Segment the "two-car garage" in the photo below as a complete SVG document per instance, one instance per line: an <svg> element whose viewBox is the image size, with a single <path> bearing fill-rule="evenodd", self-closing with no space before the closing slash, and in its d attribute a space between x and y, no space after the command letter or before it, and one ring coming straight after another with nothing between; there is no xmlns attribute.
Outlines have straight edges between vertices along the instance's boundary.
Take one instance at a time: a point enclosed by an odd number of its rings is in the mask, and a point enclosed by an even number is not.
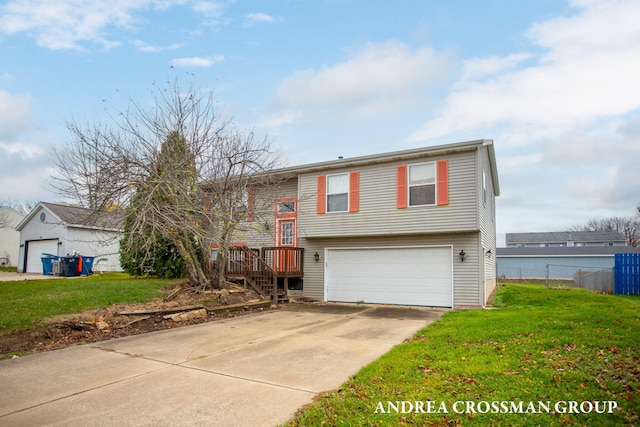
<svg viewBox="0 0 640 427"><path fill-rule="evenodd" d="M453 279L452 246L430 246L424 247L341 248L325 248L325 296L327 301L342 302L355 302L446 307L453 307Z"/></svg>

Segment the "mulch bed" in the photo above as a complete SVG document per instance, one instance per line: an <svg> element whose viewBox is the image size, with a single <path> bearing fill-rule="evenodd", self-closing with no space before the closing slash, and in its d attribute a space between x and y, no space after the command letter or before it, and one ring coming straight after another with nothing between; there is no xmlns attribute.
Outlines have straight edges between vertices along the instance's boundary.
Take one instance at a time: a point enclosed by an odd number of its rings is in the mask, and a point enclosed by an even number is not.
<svg viewBox="0 0 640 427"><path fill-rule="evenodd" d="M146 304L116 305L107 308L59 317L51 320L47 325L24 331L0 334L0 359L13 357L59 349L75 345L91 343L167 329L226 319L278 308L274 306L255 308L250 308L249 303L262 300L259 296L250 290L243 291L233 290L231 294L220 295L215 293L206 294L190 291L177 292L169 302L160 298ZM200 305L206 308L213 308L247 303L246 309L222 313L210 313L205 317L176 322L166 318L165 311L169 309L180 311L181 307ZM127 312L156 311L156 314L134 315L123 315L119 313Z"/></svg>

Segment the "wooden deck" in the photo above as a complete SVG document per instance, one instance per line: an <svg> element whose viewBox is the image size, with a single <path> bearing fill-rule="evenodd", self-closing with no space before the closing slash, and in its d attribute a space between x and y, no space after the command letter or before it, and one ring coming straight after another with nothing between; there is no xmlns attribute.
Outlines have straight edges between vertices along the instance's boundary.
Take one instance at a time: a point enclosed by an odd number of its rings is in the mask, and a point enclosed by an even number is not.
<svg viewBox="0 0 640 427"><path fill-rule="evenodd" d="M229 249L225 273L226 278L241 278L248 283L262 296L271 298L274 303L288 300L288 287L289 279L302 278L304 274L303 261L304 249L293 247L265 247L260 249L250 248L243 246L236 246Z"/></svg>
<svg viewBox="0 0 640 427"><path fill-rule="evenodd" d="M303 260L304 252L304 248L290 247L265 247L261 248L231 247L229 251L225 275L228 277L245 277L262 271L268 269L274 271L277 278L302 278L304 274L304 265Z"/></svg>

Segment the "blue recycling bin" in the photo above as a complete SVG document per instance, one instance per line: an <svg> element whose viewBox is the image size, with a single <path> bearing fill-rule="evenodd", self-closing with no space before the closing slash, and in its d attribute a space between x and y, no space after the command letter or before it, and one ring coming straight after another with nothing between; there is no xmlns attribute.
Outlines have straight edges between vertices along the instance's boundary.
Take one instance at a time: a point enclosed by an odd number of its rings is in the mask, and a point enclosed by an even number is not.
<svg viewBox="0 0 640 427"><path fill-rule="evenodd" d="M94 259L96 257L82 256L82 270L81 274L84 275L89 275L93 273L93 269L92 271Z"/></svg>
<svg viewBox="0 0 640 427"><path fill-rule="evenodd" d="M46 253L42 253L41 255L41 259L43 268L43 275L54 275L54 261L56 261L60 258L58 256Z"/></svg>

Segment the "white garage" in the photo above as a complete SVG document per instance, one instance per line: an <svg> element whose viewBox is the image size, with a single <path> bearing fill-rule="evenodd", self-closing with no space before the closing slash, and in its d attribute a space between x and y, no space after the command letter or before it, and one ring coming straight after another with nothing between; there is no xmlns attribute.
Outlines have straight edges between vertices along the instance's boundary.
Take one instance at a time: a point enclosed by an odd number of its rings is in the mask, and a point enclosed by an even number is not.
<svg viewBox="0 0 640 427"><path fill-rule="evenodd" d="M27 252L26 273L43 273L42 261L41 258L43 253L58 255L58 239L46 239L48 240L28 241L27 244Z"/></svg>
<svg viewBox="0 0 640 427"><path fill-rule="evenodd" d="M453 307L453 287L452 246L439 246L437 247L396 247L374 248L328 248L325 252L325 300L337 302L354 302L449 307Z"/></svg>

